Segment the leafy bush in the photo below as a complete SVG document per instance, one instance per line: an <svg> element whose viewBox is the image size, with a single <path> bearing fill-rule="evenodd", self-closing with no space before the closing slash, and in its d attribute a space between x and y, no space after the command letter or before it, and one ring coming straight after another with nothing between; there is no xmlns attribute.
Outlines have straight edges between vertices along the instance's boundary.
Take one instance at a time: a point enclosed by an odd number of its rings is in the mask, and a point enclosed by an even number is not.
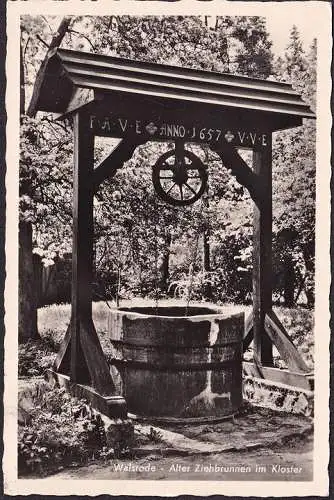
<svg viewBox="0 0 334 500"><path fill-rule="evenodd" d="M34 376L43 375L46 369L52 366L56 356L56 351L48 343L43 340L39 340L37 341L30 341L19 345L19 353L18 374L20 377L29 376Z"/></svg>
<svg viewBox="0 0 334 500"><path fill-rule="evenodd" d="M314 327L314 318L313 311L309 309L301 307L291 308L279 307L281 308L277 308L277 314L283 325L286 329L295 345L308 366L313 370L314 364L314 335L313 331Z"/></svg>
<svg viewBox="0 0 334 500"><path fill-rule="evenodd" d="M28 425L19 427L18 438L18 469L20 475L31 473L45 474L67 464L82 463L91 458L99 457L101 452L103 458L113 453L106 448L106 435L103 422L100 416L94 412L85 400L78 400L68 395L64 389L50 388L40 392L37 387L31 398L29 412L30 416Z"/></svg>

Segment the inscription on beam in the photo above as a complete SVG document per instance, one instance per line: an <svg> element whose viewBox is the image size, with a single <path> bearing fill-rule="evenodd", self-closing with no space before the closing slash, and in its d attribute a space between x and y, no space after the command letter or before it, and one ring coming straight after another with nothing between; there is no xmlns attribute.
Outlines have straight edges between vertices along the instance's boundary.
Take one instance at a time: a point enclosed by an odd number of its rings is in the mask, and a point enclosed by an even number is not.
<svg viewBox="0 0 334 500"><path fill-rule="evenodd" d="M239 147L251 148L258 149L267 148L267 134L256 130L246 130L223 126L219 127L208 124L201 124L169 123L158 120L149 120L133 119L116 116L97 116L92 114L89 118L89 126L95 135L102 136L109 136L122 138L135 136L144 140L158 141L173 140L179 139L188 142L221 144L226 143Z"/></svg>

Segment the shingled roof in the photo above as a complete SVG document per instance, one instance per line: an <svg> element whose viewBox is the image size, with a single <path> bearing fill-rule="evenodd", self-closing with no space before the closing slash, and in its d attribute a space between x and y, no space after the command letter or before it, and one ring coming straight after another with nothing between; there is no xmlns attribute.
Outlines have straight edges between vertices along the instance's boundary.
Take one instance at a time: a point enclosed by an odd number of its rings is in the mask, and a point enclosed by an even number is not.
<svg viewBox="0 0 334 500"><path fill-rule="evenodd" d="M90 89L95 92L104 93L116 92L140 96L173 99L171 100L212 105L219 108L240 108L279 115L313 118L316 116L310 108L292 88L290 84L240 76L131 60L108 56L70 50L58 49L51 53L45 65L41 80L35 90L31 105L35 111L42 111L64 113L76 88Z"/></svg>

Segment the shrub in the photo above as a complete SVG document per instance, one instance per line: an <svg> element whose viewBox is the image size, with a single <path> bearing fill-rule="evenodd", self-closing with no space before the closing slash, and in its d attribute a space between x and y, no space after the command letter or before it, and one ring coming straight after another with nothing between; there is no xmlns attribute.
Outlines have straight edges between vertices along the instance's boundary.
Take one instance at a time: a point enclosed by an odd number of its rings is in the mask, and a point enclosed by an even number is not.
<svg viewBox="0 0 334 500"><path fill-rule="evenodd" d="M40 392L37 386L35 391L31 396L28 425L19 427L18 438L18 470L21 475L32 473L45 474L56 469L61 465L86 462L90 458L98 458L101 451L102 456L110 456L111 451L106 448L106 435L102 418L83 400L78 400L70 396L62 389L48 387L50 388Z"/></svg>
<svg viewBox="0 0 334 500"><path fill-rule="evenodd" d="M23 344L20 344L18 350L19 359L18 368L18 373L19 377L28 376L34 376L43 375L46 369L52 366L56 356L56 352L51 349L43 340L39 340L35 341L29 341Z"/></svg>

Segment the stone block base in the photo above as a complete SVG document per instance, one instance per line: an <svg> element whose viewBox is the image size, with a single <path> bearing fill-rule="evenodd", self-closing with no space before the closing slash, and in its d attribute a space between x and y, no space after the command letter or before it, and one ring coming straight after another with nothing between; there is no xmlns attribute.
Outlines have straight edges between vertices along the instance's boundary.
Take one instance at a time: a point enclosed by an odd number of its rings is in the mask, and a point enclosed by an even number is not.
<svg viewBox="0 0 334 500"><path fill-rule="evenodd" d="M269 380L246 376L243 382L243 396L245 400L256 406L266 407L274 410L307 416L309 417L313 416L314 410L314 392L276 382L269 381Z"/></svg>

